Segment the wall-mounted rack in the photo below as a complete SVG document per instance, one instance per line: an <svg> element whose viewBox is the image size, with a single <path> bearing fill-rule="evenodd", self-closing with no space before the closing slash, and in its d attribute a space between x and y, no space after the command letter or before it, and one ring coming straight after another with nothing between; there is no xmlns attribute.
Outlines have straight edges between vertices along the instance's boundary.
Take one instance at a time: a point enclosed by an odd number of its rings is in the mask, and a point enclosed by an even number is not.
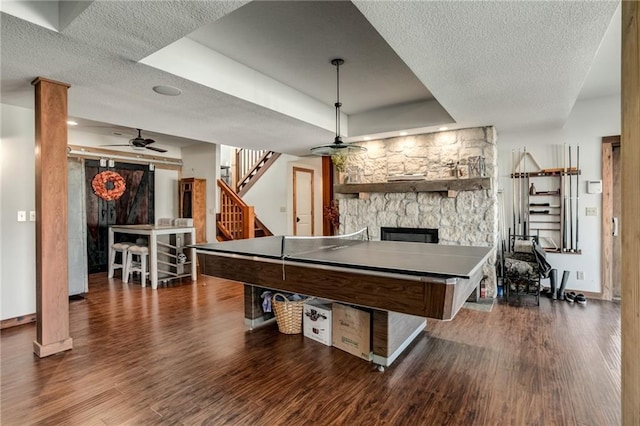
<svg viewBox="0 0 640 426"><path fill-rule="evenodd" d="M577 208L577 184L575 189L576 193L575 197L567 192L568 185L565 181L581 174L580 170L574 167L565 169L545 169L534 172L523 172L513 173L509 176L516 181L513 188L526 188L526 191L521 190L522 216L520 231L525 235L538 234L541 246L548 252L568 254L580 254L581 250L577 246L577 240L578 230L576 217L578 213ZM519 224L514 224L516 228Z"/></svg>

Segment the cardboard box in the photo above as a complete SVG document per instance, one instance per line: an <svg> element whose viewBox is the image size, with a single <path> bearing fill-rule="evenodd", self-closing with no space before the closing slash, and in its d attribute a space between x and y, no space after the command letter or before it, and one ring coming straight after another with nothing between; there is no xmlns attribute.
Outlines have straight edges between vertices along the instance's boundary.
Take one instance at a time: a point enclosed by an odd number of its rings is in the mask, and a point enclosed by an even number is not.
<svg viewBox="0 0 640 426"><path fill-rule="evenodd" d="M312 339L329 346L332 346L332 306L331 302L322 300L314 299L304 304L303 309L303 332L304 336Z"/></svg>
<svg viewBox="0 0 640 426"><path fill-rule="evenodd" d="M361 358L369 361L372 359L371 350L371 316L370 312L350 306L334 303L333 306L333 325L332 329L333 337L333 346Z"/></svg>

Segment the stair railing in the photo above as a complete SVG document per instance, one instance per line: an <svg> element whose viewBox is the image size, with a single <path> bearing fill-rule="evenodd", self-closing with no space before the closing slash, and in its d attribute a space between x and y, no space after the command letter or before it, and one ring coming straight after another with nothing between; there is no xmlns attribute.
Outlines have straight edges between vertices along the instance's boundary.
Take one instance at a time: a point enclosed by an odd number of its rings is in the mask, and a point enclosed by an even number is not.
<svg viewBox="0 0 640 426"><path fill-rule="evenodd" d="M236 151L236 176L238 185L246 179L252 173L256 166L269 151L265 150L254 150L242 148L238 148Z"/></svg>
<svg viewBox="0 0 640 426"><path fill-rule="evenodd" d="M255 237L255 214L253 206L249 206L222 180L218 178L217 184L220 189L220 221L216 224L225 236L230 236L234 239L246 239Z"/></svg>
<svg viewBox="0 0 640 426"><path fill-rule="evenodd" d="M263 150L252 150L240 148L236 150L236 192L242 197L268 168L273 164L280 154L273 151Z"/></svg>

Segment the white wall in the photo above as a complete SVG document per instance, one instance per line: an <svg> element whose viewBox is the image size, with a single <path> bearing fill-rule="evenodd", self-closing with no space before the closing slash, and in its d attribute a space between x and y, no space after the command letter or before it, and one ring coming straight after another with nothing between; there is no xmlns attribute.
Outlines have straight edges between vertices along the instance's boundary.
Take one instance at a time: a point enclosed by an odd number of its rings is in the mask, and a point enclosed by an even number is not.
<svg viewBox="0 0 640 426"><path fill-rule="evenodd" d="M549 254L548 259L552 266L558 270L561 277L563 269L572 271L567 288L597 293L601 291L601 208L602 198L600 194L586 194L586 180L602 180L601 163L601 137L620 134L621 128L620 97L614 96L577 102L574 107L567 122L563 128L501 133L498 128L498 145L499 189L504 189L505 209L508 229L512 220L511 188L512 152L526 147L543 168L562 167L562 161L558 152L558 147L564 144L572 145L575 161L575 146L580 145L580 167L581 171L579 193L579 230L581 255L563 254ZM586 207L597 207L598 216L585 216ZM576 271L584 271L584 280L576 280ZM530 166L529 171L535 169Z"/></svg>
<svg viewBox="0 0 640 426"><path fill-rule="evenodd" d="M35 222L17 222L17 211L35 211L35 126L33 110L4 104L0 104L1 128L0 161L1 165L0 172L0 320L31 314L36 311L35 300ZM157 217L178 217L178 171L155 169L156 186L155 205ZM75 145L96 146L106 143L122 143L121 138L93 134L69 129L69 143ZM174 157L179 157L179 151L167 153Z"/></svg>
<svg viewBox="0 0 640 426"><path fill-rule="evenodd" d="M35 136L34 110L0 104L1 126L0 212L0 287L1 293L0 318L5 319L34 313L36 311L35 302L35 222L17 222L17 211L22 210L27 212L35 210L35 160L34 156Z"/></svg>
<svg viewBox="0 0 640 426"><path fill-rule="evenodd" d="M288 228L288 216L292 210L288 204L288 163L291 161L296 161L298 157L285 154L281 154L269 168L255 183L242 198L249 206L254 206L256 215L274 235L291 235L291 228Z"/></svg>
<svg viewBox="0 0 640 426"><path fill-rule="evenodd" d="M156 220L159 218L177 218L179 213L178 203L179 191L179 175L178 171L155 168L155 192L154 196L155 216Z"/></svg>
<svg viewBox="0 0 640 426"><path fill-rule="evenodd" d="M206 236L207 242L216 242L216 228L215 217L217 209L217 198L218 191L216 182L220 174L219 170L220 146L216 144L203 143L182 147L183 172L182 178L197 178L206 179Z"/></svg>
<svg viewBox="0 0 640 426"><path fill-rule="evenodd" d="M300 157L282 154L267 171L249 190L242 198L249 205L254 206L256 215L275 235L293 235L293 166L314 170L314 235L322 235L322 166L320 157Z"/></svg>

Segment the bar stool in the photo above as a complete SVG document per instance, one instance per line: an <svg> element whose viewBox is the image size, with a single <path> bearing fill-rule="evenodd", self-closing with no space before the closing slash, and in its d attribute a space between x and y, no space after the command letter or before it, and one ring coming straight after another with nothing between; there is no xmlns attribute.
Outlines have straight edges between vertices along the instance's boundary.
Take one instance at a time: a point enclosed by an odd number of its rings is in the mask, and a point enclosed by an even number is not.
<svg viewBox="0 0 640 426"><path fill-rule="evenodd" d="M110 257L108 269L108 277L111 278L114 276L114 269L122 269L122 278L124 279L125 274L127 257L127 251L130 245L125 243L113 243L110 248ZM116 257L117 253L121 253L120 259L120 263L116 263Z"/></svg>
<svg viewBox="0 0 640 426"><path fill-rule="evenodd" d="M147 270L147 261L149 253L148 247L135 245L129 247L127 251L127 259L124 271L124 282L128 283L130 274L134 272L139 272L141 275L141 286L146 287L146 277L149 273ZM134 261L133 256L137 256L138 257L137 261Z"/></svg>

